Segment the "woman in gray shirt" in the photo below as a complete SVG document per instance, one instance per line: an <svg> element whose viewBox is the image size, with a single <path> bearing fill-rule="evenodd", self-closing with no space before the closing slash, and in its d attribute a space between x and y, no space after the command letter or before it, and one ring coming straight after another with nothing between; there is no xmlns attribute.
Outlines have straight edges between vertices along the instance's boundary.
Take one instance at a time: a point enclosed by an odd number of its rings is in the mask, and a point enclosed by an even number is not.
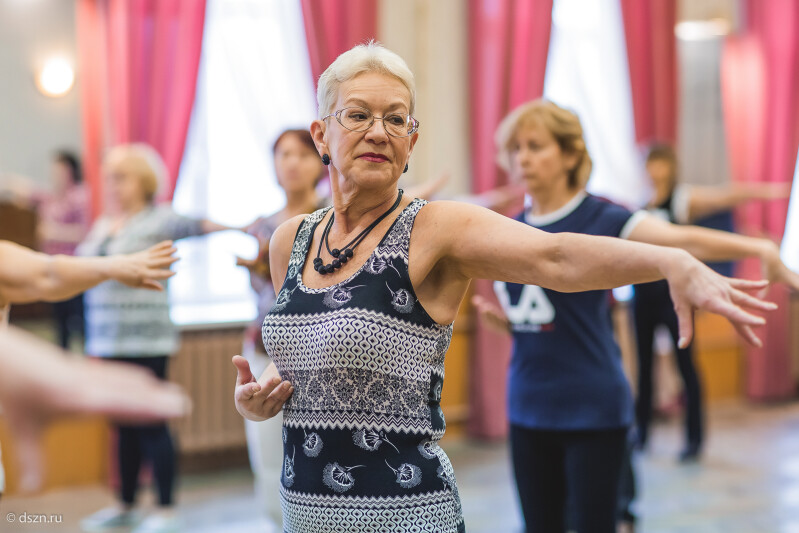
<svg viewBox="0 0 799 533"><path fill-rule="evenodd" d="M163 161L154 149L143 144L117 146L107 156L104 167L109 213L96 221L86 239L78 248L77 254L87 256L99 256L137 251L165 239L174 240L232 228L205 220L189 218L175 213L169 205L155 205L156 191L166 172ZM117 282L106 282L88 291L85 296L86 316L86 351L89 355L127 362L150 369L158 378L165 379L168 357L178 349L178 331L170 319L167 292L135 291ZM88 531L102 531L113 527L130 526L137 522L137 515L133 512L141 463L146 458L151 464L158 488L160 510L140 525L142 531L170 531L177 528L177 519L172 509L175 472L175 450L166 424L148 426L118 426L118 451L121 505L99 511L84 520L81 525Z"/></svg>

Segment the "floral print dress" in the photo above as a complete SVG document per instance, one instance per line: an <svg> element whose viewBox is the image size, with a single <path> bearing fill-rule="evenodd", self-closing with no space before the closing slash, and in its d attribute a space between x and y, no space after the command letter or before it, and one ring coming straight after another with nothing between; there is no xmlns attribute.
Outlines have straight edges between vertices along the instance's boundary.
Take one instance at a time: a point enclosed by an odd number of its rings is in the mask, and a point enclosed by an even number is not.
<svg viewBox="0 0 799 533"><path fill-rule="evenodd" d="M284 456L280 493L286 533L387 532L457 533L465 531L459 498L451 463L437 443L446 429L440 401L444 375L444 357L452 336L452 326L437 325L417 301L408 273L408 250L413 221L425 202L416 198L402 211L365 264L345 281L323 289L310 289L303 284L302 273L315 229L330 208L308 215L299 228L293 246L285 282L263 324L263 343L283 378L293 383L295 391L284 407Z"/></svg>

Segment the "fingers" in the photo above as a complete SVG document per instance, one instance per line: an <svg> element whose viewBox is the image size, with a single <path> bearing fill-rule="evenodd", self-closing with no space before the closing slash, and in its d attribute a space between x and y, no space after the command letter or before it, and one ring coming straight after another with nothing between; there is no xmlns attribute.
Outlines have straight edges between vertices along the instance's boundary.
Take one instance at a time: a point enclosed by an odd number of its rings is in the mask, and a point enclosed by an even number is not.
<svg viewBox="0 0 799 533"><path fill-rule="evenodd" d="M766 323L764 318L750 313L735 304L731 302L718 302L713 306L709 306L707 310L725 317L735 325L761 326Z"/></svg>
<svg viewBox="0 0 799 533"><path fill-rule="evenodd" d="M745 293L739 290L733 289L731 295L733 301L740 306L743 306L762 311L772 311L778 308L777 304L773 302L769 302Z"/></svg>
<svg viewBox="0 0 799 533"><path fill-rule="evenodd" d="M693 336L693 309L689 306L675 306L675 311L677 315L679 335L678 348L683 349L689 345Z"/></svg>
<svg viewBox="0 0 799 533"><path fill-rule="evenodd" d="M158 243L149 248L149 250L153 251L157 251L172 248L174 248L174 244L172 240L166 240Z"/></svg>
<svg viewBox="0 0 799 533"><path fill-rule="evenodd" d="M257 382L253 381L254 382L247 383L243 385L237 385L235 389L234 399L239 402L246 402L251 400L254 398L255 394L261 391L261 387Z"/></svg>
<svg viewBox="0 0 799 533"><path fill-rule="evenodd" d="M146 289L162 292L164 291L164 287L156 281L151 279L144 279L139 287Z"/></svg>
<svg viewBox="0 0 799 533"><path fill-rule="evenodd" d="M251 415L259 419L267 419L276 415L294 392L293 386L287 381L283 381L276 376L265 380L263 385L256 381L242 385L236 387L235 398L239 412L246 416Z"/></svg>
<svg viewBox="0 0 799 533"><path fill-rule="evenodd" d="M156 378L152 372L121 363L98 361L90 363L81 363L81 367L75 367L76 373L72 380L80 379L85 385L80 394L72 394L63 406L63 412L90 413L104 415L119 421L142 423L168 419L187 415L191 410L191 400L178 385Z"/></svg>
<svg viewBox="0 0 799 533"><path fill-rule="evenodd" d="M24 493L36 492L41 486L43 479L43 454L41 446L41 435L35 435L30 437L21 435L17 437L18 449L18 458L21 468L20 490Z"/></svg>
<svg viewBox="0 0 799 533"><path fill-rule="evenodd" d="M741 290L754 290L766 288L769 284L769 281L767 279L757 280L748 280L737 278L727 278L723 278L734 288Z"/></svg>
<svg viewBox="0 0 799 533"><path fill-rule="evenodd" d="M43 421L33 419L31 415L26 416L21 413L10 412L8 418L12 436L14 441L17 458L21 473L19 484L21 492L26 493L34 492L40 488L44 477L42 443Z"/></svg>
<svg viewBox="0 0 799 533"><path fill-rule="evenodd" d="M232 359L232 362L237 370L237 376L236 385L238 386L250 383L256 381L251 371L248 361L243 357L239 355L235 355Z"/></svg>
<svg viewBox="0 0 799 533"><path fill-rule="evenodd" d="M746 325L733 324L738 334L745 339L745 341L754 346L759 348L763 346L761 339L756 335L750 326Z"/></svg>
<svg viewBox="0 0 799 533"><path fill-rule="evenodd" d="M175 275L176 272L170 270L152 269L148 269L146 273L145 272L145 277L149 278L158 279L167 279Z"/></svg>
<svg viewBox="0 0 799 533"><path fill-rule="evenodd" d="M276 415L282 408L294 392L294 388L288 381L283 381L268 395L266 402L266 407L270 417Z"/></svg>

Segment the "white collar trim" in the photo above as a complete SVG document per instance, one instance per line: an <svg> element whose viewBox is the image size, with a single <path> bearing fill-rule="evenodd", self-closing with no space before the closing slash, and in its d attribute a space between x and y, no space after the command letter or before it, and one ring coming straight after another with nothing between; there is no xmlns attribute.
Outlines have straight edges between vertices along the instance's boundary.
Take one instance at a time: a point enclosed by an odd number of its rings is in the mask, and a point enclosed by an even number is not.
<svg viewBox="0 0 799 533"><path fill-rule="evenodd" d="M558 221L564 218L573 212L582 202L588 195L586 191L582 190L564 205L560 208L544 215L532 215L530 210L525 211L525 221L530 225L537 227L548 225Z"/></svg>

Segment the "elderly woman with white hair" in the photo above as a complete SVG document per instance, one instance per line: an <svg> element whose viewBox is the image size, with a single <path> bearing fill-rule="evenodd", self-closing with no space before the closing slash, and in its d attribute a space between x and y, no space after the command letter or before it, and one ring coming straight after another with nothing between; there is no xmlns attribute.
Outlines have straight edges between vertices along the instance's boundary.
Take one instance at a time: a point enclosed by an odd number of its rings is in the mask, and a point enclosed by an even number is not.
<svg viewBox="0 0 799 533"><path fill-rule="evenodd" d="M371 42L344 53L320 76L317 94L320 118L311 124L311 133L324 163L329 164L333 207L285 221L272 236L270 252L271 275L279 296L263 324L263 341L273 362L257 380L243 357L233 357L239 374L234 395L238 411L249 420L266 420L283 409L284 466L280 480L285 532L296 533L330 531L457 532L466 530L452 466L438 443L446 430L440 403L444 374L444 357L451 339L453 319L472 279L487 278L542 286L561 291L584 291L664 278L669 280L685 338L691 337L691 311L699 306L724 315L746 332L764 321L743 308L762 310L773 307L741 291L764 284L722 278L681 250L584 235L546 233L476 206L454 202L428 202L405 197L397 185L418 139L419 122L413 117L416 99L414 77L401 57Z"/></svg>
<svg viewBox="0 0 799 533"><path fill-rule="evenodd" d="M119 145L110 151L104 161L105 187L107 195L107 213L95 222L84 242L77 249L78 255L95 256L135 252L163 240L176 240L231 228L205 220L189 218L176 213L167 205L156 205L155 200L159 185L166 178L166 168L159 154L150 146L143 144ZM168 359L178 349L178 333L170 318L167 292L137 291L117 282L107 282L86 292L86 352L90 355L126 362L149 369L160 379L165 379ZM140 524L136 531L174 531L179 523L172 510L175 473L175 450L167 427L164 423L150 426L118 426L118 453L120 484L119 505L99 511L83 520L82 527L89 531L102 531L112 528L137 524L139 516L134 512L140 466L145 459L151 463L159 494L159 511Z"/></svg>

